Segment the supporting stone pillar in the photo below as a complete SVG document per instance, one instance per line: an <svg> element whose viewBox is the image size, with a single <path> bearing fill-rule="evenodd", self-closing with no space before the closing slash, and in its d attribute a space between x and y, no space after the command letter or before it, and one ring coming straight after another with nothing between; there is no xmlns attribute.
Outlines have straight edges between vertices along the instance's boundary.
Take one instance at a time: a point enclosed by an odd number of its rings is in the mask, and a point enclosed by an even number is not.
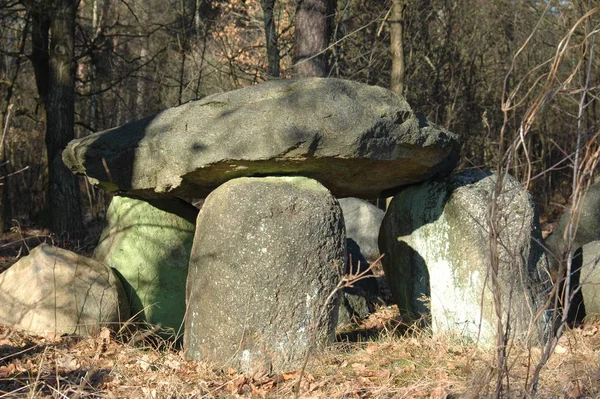
<svg viewBox="0 0 600 399"><path fill-rule="evenodd" d="M347 260L344 224L339 204L326 188L314 180L302 177L236 178L220 186L207 197L198 217L187 282L187 314L184 338L185 353L188 359L208 361L217 367L231 367L246 372L265 371L271 373L300 368L311 346L320 347L332 341L337 318L338 296L333 294Z"/></svg>

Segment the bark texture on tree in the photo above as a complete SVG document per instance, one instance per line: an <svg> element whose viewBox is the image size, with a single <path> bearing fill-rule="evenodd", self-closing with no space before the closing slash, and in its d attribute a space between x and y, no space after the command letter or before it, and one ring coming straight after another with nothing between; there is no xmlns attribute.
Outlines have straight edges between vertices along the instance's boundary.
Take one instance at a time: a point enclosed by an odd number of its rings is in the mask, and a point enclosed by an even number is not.
<svg viewBox="0 0 600 399"><path fill-rule="evenodd" d="M74 138L74 95L75 79L74 44L76 5L76 0L55 0L50 26L49 59L47 72L48 76L48 88L46 102L46 133L45 140L47 149L49 173L49 195L52 217L52 228L55 233L60 234L68 233L70 237L79 237L83 233L83 229L79 189L76 178L67 168L62 161L61 155L68 142Z"/></svg>
<svg viewBox="0 0 600 399"><path fill-rule="evenodd" d="M61 154L67 143L74 138L74 98L75 76L74 50L75 21L77 4L76 0L45 0L41 1L23 0L23 3L32 14L32 61L40 102L45 112L46 128L45 140L48 164L49 182L48 190L53 231L61 235L66 233L75 238L83 235L83 228L79 190L75 176L63 164Z"/></svg>
<svg viewBox="0 0 600 399"><path fill-rule="evenodd" d="M294 61L294 72L296 76L303 77L327 77L329 72L328 63L328 53L326 50L328 46L331 34L332 21L335 10L335 2L332 0L299 0L296 12L295 37L295 41L296 53Z"/></svg>
<svg viewBox="0 0 600 399"><path fill-rule="evenodd" d="M393 0L390 23L390 46L392 58L391 80L390 85L391 90L399 94L403 94L404 90L405 71L405 67L403 47L403 39L404 9L406 5L406 0Z"/></svg>
<svg viewBox="0 0 600 399"><path fill-rule="evenodd" d="M32 52L31 56L40 103L45 108L49 84L48 80L49 76L48 72L49 66L49 33L51 21L49 16L51 12L51 8L47 7L45 3L40 5L32 3L29 6L31 11L32 19Z"/></svg>
<svg viewBox="0 0 600 399"><path fill-rule="evenodd" d="M7 135L11 118L12 101L20 71L22 62L25 57L26 40L30 26L30 15L25 16L25 23L20 40L18 57L13 68L8 81L6 82L7 86L6 92L3 99L2 108L0 112L0 178L0 233L3 232L12 218L11 205L9 201L9 176L12 171L8 162L9 155L7 149Z"/></svg>
<svg viewBox="0 0 600 399"><path fill-rule="evenodd" d="M273 12L275 4L275 0L260 0L264 15L264 26L265 30L267 54L269 69L269 77L280 77L280 59L278 45L278 40L275 22L273 16Z"/></svg>

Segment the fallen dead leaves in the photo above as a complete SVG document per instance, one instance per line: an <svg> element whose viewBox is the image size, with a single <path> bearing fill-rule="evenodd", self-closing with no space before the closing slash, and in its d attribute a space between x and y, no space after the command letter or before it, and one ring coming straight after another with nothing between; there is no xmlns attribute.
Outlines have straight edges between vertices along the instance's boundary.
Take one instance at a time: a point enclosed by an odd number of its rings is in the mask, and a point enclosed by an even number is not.
<svg viewBox="0 0 600 399"><path fill-rule="evenodd" d="M289 398L298 393L299 398L399 398L404 397L436 399L467 396L477 387L477 392L485 392L484 369L492 369L494 355L448 338L432 338L424 332L412 332L402 336L390 334L389 327L395 318L393 311L386 309L379 316L383 333L377 340L352 343L344 342L334 345L329 352L312 357L305 372L297 370L271 375L265 373L241 374L232 369L218 370L205 363L186 360L181 349L174 346L157 347L142 342L117 338L112 330L104 329L91 338L46 336L38 337L0 328L0 397L19 397L25 395L32 397L128 398ZM582 329L568 331L561 339L542 375L540 397L598 397L600 393L600 325L588 325ZM531 373L540 352L515 350L510 373L512 394L523 394L527 376Z"/></svg>

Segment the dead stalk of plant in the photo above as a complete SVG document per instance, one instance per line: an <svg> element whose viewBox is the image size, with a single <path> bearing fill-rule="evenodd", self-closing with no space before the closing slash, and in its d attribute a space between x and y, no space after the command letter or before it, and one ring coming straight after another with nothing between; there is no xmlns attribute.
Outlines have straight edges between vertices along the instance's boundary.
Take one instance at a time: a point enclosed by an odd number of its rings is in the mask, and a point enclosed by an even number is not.
<svg viewBox="0 0 600 399"><path fill-rule="evenodd" d="M577 141L574 154L566 154L564 161L571 160L573 165L571 218L565 231L565 248L560 276L564 278L564 293L561 305L563 312L557 329L548 341L528 383L528 392L532 397L536 396L541 371L553 352L567 320L567 316L574 290L570 285L571 268L572 247L579 220L579 213L585 191L592 179L599 155L596 143L597 135L588 135L583 128L583 122L586 109L591 103L588 99L591 93L590 81L594 56L595 38L599 31L590 29L590 18L600 11L598 6L591 9L577 20L558 44L554 56L532 70L510 90L509 83L519 56L530 42L549 9L549 4L529 36L513 57L511 67L504 80L502 110L505 118L500 132L500 156L497 165L499 177L490 210L490 248L492 271L492 286L494 290L494 304L498 318L497 335L497 366L499 374L496 383L496 397L501 397L503 374L507 384L509 380L508 371L505 367L506 355L506 333L511 326L502 326L500 293L496 282L498 262L497 236L495 229L497 210L497 199L502 189L503 176L511 170L515 173L519 171L519 166L515 162L521 153L524 159L525 174L521 178L527 188L533 179L541 175L532 176L532 163L528 151L526 138L541 114L541 110L551 102L558 93L573 93L572 86L576 76L583 73L584 79L583 86L575 91L580 97L577 115ZM584 50L576 63L565 76L564 72L566 53L572 49L572 43L577 33L582 28L586 31L581 46ZM520 108L525 105L529 98L529 103L522 116L511 144L505 148L510 122ZM551 296L555 298L554 313L559 307L558 299L561 295L557 292L559 284L555 284ZM531 85L525 87L526 79L534 76L538 74ZM540 319L544 312L543 308L536 315L536 319ZM584 62L587 55L589 63ZM548 66L547 72L542 70Z"/></svg>
<svg viewBox="0 0 600 399"><path fill-rule="evenodd" d="M562 297L562 313L556 333L546 346L541 359L534 371L529 389L530 395L535 396L537 392L539 378L541 370L552 354L567 323L567 319L574 296L581 287L571 287L571 275L577 271L572 270L572 255L577 248L573 248L581 213L581 209L586 192L593 179L594 172L600 159L600 150L596 144L598 133L591 137L585 132L583 126L584 112L590 103L587 99L589 95L591 73L595 47L595 37L588 34L586 38L586 44L589 60L585 74L585 80L584 87L579 91L580 97L577 118L577 142L574 156L572 185L573 189L571 210L563 238L565 249L563 254L559 254L559 268L558 275L564 282L562 291L556 294L557 301ZM577 24L581 23L594 13L600 11L600 7L596 7L581 18ZM559 283L555 286L558 291ZM585 152L583 152L585 139Z"/></svg>
<svg viewBox="0 0 600 399"><path fill-rule="evenodd" d="M6 118L4 126L2 128L2 135L0 139L0 156L5 153L4 152L4 145L11 117L11 112L14 104L10 104L7 108Z"/></svg>

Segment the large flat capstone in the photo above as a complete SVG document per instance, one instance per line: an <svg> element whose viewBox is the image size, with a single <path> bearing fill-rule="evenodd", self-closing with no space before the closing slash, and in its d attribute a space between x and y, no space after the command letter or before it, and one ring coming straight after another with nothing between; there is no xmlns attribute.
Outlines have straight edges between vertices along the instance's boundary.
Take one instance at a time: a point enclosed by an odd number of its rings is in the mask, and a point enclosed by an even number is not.
<svg viewBox="0 0 600 399"><path fill-rule="evenodd" d="M184 195L202 198L225 181L244 176L295 175L310 177L320 182L338 197L350 196L372 198L393 193L396 188L425 180L439 173L449 173L454 167L458 154L457 136L415 115L403 97L383 88L339 79L308 78L308 79L273 81L230 92L213 95L172 108L138 121L71 141L63 153L63 161L75 173L86 175L91 182L106 190L148 198Z"/></svg>

